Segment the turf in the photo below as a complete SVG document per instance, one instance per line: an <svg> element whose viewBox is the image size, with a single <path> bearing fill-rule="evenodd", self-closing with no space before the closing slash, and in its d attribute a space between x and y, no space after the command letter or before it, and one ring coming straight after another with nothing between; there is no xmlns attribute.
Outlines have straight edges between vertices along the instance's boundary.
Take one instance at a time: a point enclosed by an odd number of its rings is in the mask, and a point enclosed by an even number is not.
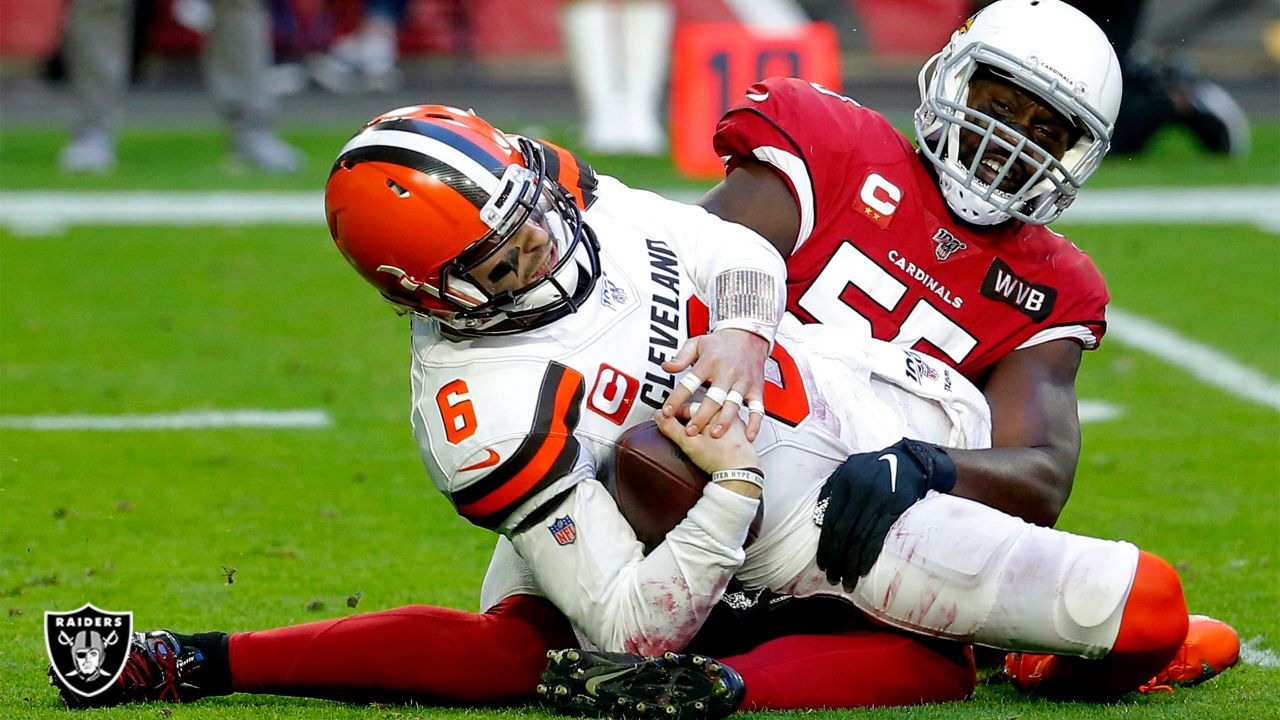
<svg viewBox="0 0 1280 720"><path fill-rule="evenodd" d="M101 190L320 189L336 154L355 127L285 127L283 135L305 152L308 163L305 172L290 176L266 176L245 171L225 162L226 140L220 129L211 127L164 130L149 128L126 129L119 135L117 172L108 176L64 175L57 170L57 153L67 138L65 130L0 128L0 190L28 189ZM1187 134L1174 128L1158 134L1149 153L1131 157L1110 157L1090 182L1090 187L1235 185L1280 185L1280 121L1257 122L1253 129L1253 150L1247 159L1207 156L1199 152ZM634 186L661 188L707 188L712 180L685 178L676 173L666 159L586 155L600 171L621 177ZM535 125L495 118L498 127L575 146L572 128L561 125Z"/></svg>
<svg viewBox="0 0 1280 720"><path fill-rule="evenodd" d="M134 611L138 626L237 630L290 624L419 602L473 609L493 537L460 521L424 475L408 427L406 323L375 298L337 256L319 219L314 227L74 228L62 235L19 237L0 229L0 415L140 413L212 409L325 409L334 420L330 429L118 432L43 432L0 430L0 717L67 718L44 680L43 611L73 609L88 600L108 609ZM1110 340L1083 365L1079 394L1121 407L1120 418L1088 425L1076 489L1061 524L1067 529L1133 540L1178 565L1192 609L1228 620L1272 662L1280 651L1280 415L1273 409L1231 397L1150 356ZM1261 370L1274 381L1280 376L1280 243L1275 235L1239 226L1065 226L1107 274L1116 305L1145 316ZM312 169L296 178L264 178L226 170L216 131L132 131L123 136L120 173L108 178L63 178L51 169L62 135L49 130L0 133L0 189L319 189L327 163L350 129L298 129L287 135L307 149ZM1280 667L1247 663L1198 689L1137 697L1106 707L1029 700L1000 685L982 685L971 702L934 707L842 713L803 713L804 717L931 718L1264 718L1280 716ZM1280 124L1258 127L1254 157L1243 163L1205 159L1178 135L1166 135L1155 155L1112 163L1097 177L1098 185L1280 184ZM544 710L350 706L308 700L241 695L172 709L183 718L550 717ZM646 186L690 188L663 163L597 158L602 169ZM95 718L157 718L167 714L152 705L90 713Z"/></svg>

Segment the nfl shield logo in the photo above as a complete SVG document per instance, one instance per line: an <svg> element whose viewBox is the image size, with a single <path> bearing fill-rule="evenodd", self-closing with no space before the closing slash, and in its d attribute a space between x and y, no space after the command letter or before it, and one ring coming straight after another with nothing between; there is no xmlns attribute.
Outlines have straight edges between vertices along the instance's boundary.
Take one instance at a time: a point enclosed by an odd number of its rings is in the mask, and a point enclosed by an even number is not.
<svg viewBox="0 0 1280 720"><path fill-rule="evenodd" d="M552 525L548 528L559 545L564 546L574 543L577 537L576 527L572 518L566 515L560 518L556 518Z"/></svg>
<svg viewBox="0 0 1280 720"><path fill-rule="evenodd" d="M132 631L132 612L106 612L87 603L78 610L67 612L45 611L45 638L46 648L53 670L68 689L84 697L92 697L106 691L122 673L129 653Z"/></svg>
<svg viewBox="0 0 1280 720"><path fill-rule="evenodd" d="M935 243L935 256L939 262L945 261L953 254L968 248L967 244L957 238L951 233L944 228L939 228L932 239Z"/></svg>

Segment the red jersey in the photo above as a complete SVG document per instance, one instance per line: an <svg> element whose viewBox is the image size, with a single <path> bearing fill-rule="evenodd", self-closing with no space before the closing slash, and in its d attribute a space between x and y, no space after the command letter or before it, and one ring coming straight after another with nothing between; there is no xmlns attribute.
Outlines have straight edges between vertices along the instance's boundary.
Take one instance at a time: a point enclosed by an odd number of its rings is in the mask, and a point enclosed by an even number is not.
<svg viewBox="0 0 1280 720"><path fill-rule="evenodd" d="M800 214L800 230L788 264L788 309L804 321L836 325L919 350L954 365L967 377L979 379L990 366L1011 351L1062 338L1072 339L1093 350L1105 331L1105 308L1109 298L1103 278L1090 258L1063 236L1043 227L1011 221L984 228L959 222L950 213L932 174L909 140L893 128L883 116L846 97L802 80L775 78L753 85L743 101L721 119L714 137L715 150L727 161L727 172L748 159L769 163L789 185Z"/></svg>

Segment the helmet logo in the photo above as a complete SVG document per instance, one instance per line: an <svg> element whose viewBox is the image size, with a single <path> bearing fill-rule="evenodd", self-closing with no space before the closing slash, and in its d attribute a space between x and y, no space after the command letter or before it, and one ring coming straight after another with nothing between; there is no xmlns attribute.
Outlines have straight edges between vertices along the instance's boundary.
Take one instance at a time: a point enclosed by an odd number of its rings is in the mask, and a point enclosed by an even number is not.
<svg viewBox="0 0 1280 720"><path fill-rule="evenodd" d="M523 221L525 215L519 212L522 207L528 207L534 204L539 185L537 176L531 170L519 165L511 165L506 168L497 188L480 211L480 218L488 226L504 236L514 230L517 220Z"/></svg>
<svg viewBox="0 0 1280 720"><path fill-rule="evenodd" d="M956 32L959 34L966 34L973 24L977 16L976 14L971 16L965 21L963 25L958 28Z"/></svg>
<svg viewBox="0 0 1280 720"><path fill-rule="evenodd" d="M397 267L383 264L377 267L377 272L385 272L399 278L399 283L405 288L409 290L414 291L421 289L427 283L418 281L401 269Z"/></svg>

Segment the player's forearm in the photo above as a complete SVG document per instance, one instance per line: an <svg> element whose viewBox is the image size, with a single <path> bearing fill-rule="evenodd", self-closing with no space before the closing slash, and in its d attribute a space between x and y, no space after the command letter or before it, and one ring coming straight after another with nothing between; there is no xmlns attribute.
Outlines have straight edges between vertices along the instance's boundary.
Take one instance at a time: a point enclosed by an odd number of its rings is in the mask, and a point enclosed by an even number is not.
<svg viewBox="0 0 1280 720"><path fill-rule="evenodd" d="M657 655L669 650L681 650L695 634L745 558L742 546L759 501L719 488L708 488L686 517L650 555L643 556L634 535L606 491L595 482L580 484L553 509L546 520L511 537L515 549L525 560L543 592L597 649ZM566 522L560 521L558 537L545 527L560 518L575 518L572 539L564 531Z"/></svg>
<svg viewBox="0 0 1280 720"><path fill-rule="evenodd" d="M957 467L957 481L950 494L968 498L1042 526L1054 526L1071 492L1075 468L1074 454L1065 449L1050 448L999 447L981 450L946 449Z"/></svg>

